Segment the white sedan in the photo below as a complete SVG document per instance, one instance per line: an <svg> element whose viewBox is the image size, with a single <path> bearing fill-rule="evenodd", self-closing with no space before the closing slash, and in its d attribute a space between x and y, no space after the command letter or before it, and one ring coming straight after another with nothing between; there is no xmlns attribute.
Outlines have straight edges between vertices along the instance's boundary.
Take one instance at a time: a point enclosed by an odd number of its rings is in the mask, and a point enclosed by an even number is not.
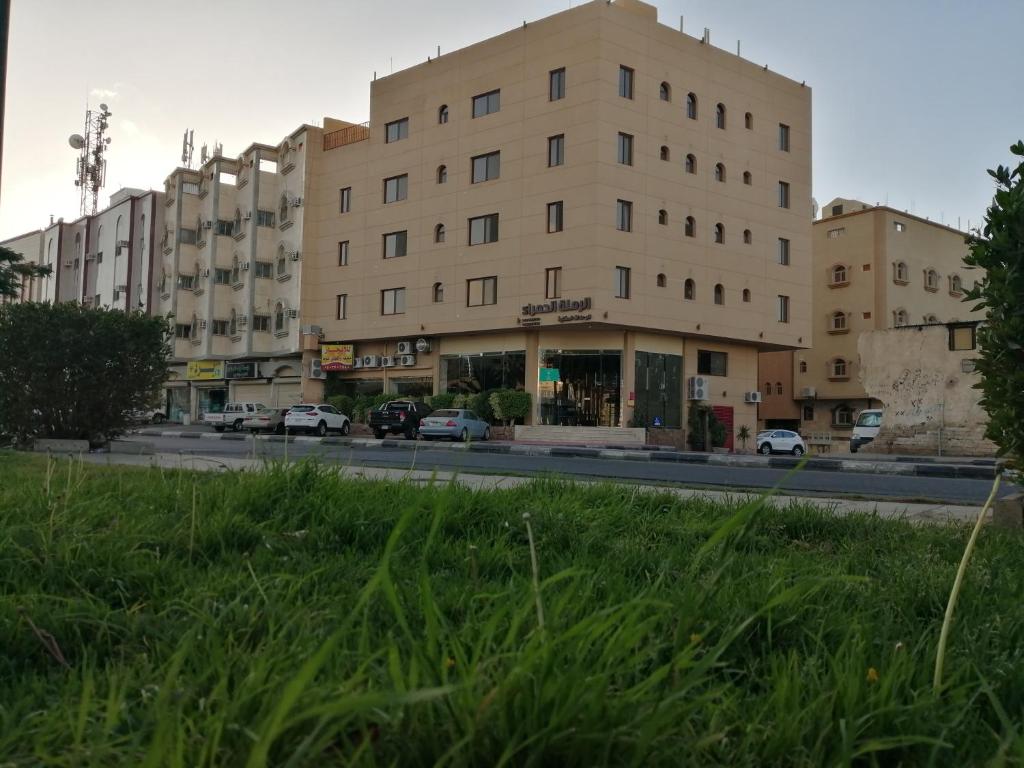
<svg viewBox="0 0 1024 768"><path fill-rule="evenodd" d="M297 432L304 431L314 433L322 437L333 431L343 435L349 434L351 426L349 417L341 413L335 408L328 404L299 404L291 407L285 417L285 427L288 432Z"/></svg>
<svg viewBox="0 0 1024 768"><path fill-rule="evenodd" d="M772 430L757 434L757 451L765 456L774 453L790 453L796 456L800 456L806 453L806 446L801 436L795 432L788 430Z"/></svg>

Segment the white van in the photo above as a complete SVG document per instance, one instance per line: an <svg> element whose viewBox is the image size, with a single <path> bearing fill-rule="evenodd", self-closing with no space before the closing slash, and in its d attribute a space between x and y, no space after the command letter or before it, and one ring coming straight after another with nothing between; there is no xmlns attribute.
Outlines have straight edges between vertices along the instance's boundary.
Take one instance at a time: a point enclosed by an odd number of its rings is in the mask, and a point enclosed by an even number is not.
<svg viewBox="0 0 1024 768"><path fill-rule="evenodd" d="M879 432L882 420L883 411L879 409L865 409L859 415L852 433L850 444L850 453L857 453L860 447L873 441Z"/></svg>

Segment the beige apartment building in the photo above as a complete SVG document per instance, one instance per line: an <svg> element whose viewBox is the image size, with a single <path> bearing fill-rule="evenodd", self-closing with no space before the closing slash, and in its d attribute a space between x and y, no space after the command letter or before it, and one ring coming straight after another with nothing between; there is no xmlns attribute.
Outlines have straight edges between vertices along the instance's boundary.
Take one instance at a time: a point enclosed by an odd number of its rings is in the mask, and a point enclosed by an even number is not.
<svg viewBox="0 0 1024 768"><path fill-rule="evenodd" d="M867 371L862 371L857 342L863 333L891 328L975 321L982 319L963 300L965 289L975 282L971 271L962 263L967 251L965 232L891 208L838 198L824 207L822 217L813 223L813 325L811 349L760 355L761 388L764 394L758 425L769 428L791 427L805 433L831 434L833 447L846 445L857 415L862 409L883 407L883 402L869 395L863 383ZM903 336L889 335L894 343Z"/></svg>
<svg viewBox="0 0 1024 768"><path fill-rule="evenodd" d="M325 129L321 159L310 167L305 228L310 258L302 258L302 321L322 329L321 350L306 350L304 398L318 398L321 391L414 394L520 387L534 395L532 423L578 426L682 426L688 398L707 402L736 428L756 425L758 352L808 347L811 339L811 90L803 85L657 22L657 9L637 0L597 0L372 82L369 125Z"/></svg>

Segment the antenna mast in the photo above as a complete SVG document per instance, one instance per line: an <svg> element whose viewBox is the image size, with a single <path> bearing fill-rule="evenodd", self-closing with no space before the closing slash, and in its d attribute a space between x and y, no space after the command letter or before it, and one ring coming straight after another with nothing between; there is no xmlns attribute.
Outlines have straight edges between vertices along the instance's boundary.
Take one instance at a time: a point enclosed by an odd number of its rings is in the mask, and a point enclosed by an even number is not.
<svg viewBox="0 0 1024 768"><path fill-rule="evenodd" d="M193 142L194 130L186 129L184 132L183 139L181 160L184 167L191 169L192 167L193 150L194 146Z"/></svg>
<svg viewBox="0 0 1024 768"><path fill-rule="evenodd" d="M109 118L112 114L106 104L99 104L99 112L87 109L85 118L84 135L72 134L69 138L69 145L80 152L76 165L76 174L75 185L80 189L80 215L95 214L98 208L98 200L99 190L105 185L106 163L104 152L112 140L104 135L109 126Z"/></svg>

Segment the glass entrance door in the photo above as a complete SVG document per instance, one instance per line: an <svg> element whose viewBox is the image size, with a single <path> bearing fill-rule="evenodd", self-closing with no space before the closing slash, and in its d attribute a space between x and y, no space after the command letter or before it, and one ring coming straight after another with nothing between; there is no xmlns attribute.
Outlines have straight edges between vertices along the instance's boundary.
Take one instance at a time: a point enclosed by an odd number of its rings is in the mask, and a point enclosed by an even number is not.
<svg viewBox="0 0 1024 768"><path fill-rule="evenodd" d="M541 408L541 423L548 425L577 426L619 426L621 410L621 351L583 351L541 350L539 396Z"/></svg>

